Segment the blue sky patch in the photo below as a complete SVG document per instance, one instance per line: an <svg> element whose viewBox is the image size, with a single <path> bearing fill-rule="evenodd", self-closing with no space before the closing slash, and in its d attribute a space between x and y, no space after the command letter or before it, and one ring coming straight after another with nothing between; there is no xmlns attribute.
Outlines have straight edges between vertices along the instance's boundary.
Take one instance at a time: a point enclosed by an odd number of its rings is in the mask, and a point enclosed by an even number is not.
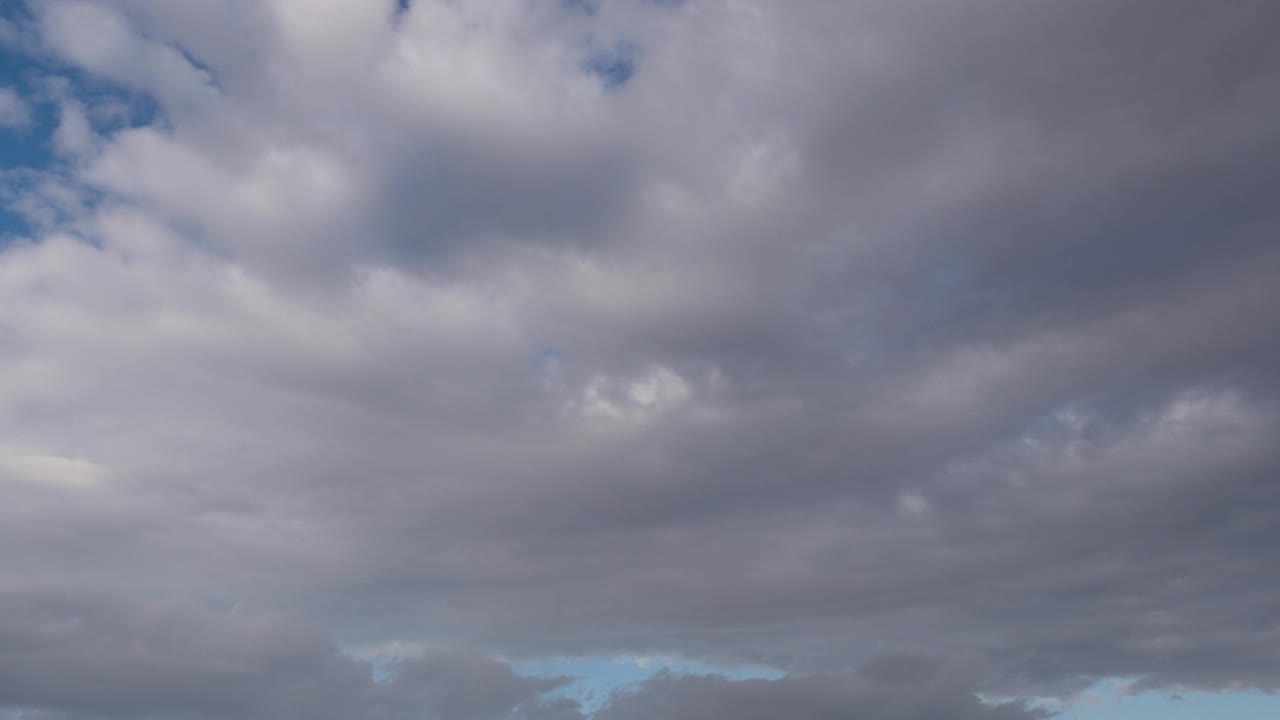
<svg viewBox="0 0 1280 720"><path fill-rule="evenodd" d="M514 669L521 674L540 677L574 677L575 681L554 694L578 700L588 711L593 711L606 701L612 691L626 689L651 678L664 669L676 674L719 675L735 680L754 678L778 679L782 673L761 668L742 666L725 667L665 656L646 657L636 656L554 658L514 664Z"/></svg>
<svg viewBox="0 0 1280 720"><path fill-rule="evenodd" d="M566 12L588 16L593 16L598 12L600 5L599 0L561 0L561 6Z"/></svg>
<svg viewBox="0 0 1280 720"><path fill-rule="evenodd" d="M614 89L623 86L634 76L638 68L640 52L638 46L629 42L621 41L609 47L592 49L583 62L583 70L599 77L605 88Z"/></svg>
<svg viewBox="0 0 1280 720"><path fill-rule="evenodd" d="M26 107L27 122L13 126L0 126L0 249L10 244L16 239L32 235L34 230L44 224L65 222L68 218L64 211L47 203L32 202L34 190L43 183L64 176L70 167L68 159L59 157L55 145L55 136L68 108L81 107L89 129L97 136L108 137L123 130L145 126L168 127L168 121L158 103L148 95L115 84L43 55L32 56L10 47L0 46L0 87L12 91ZM81 187L78 201L92 206L101 198Z"/></svg>

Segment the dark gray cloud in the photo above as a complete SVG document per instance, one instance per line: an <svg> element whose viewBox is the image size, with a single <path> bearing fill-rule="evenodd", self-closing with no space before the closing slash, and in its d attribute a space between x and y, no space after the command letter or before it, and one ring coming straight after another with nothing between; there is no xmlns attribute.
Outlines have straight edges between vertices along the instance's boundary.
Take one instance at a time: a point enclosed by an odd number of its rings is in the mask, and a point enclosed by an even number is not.
<svg viewBox="0 0 1280 720"><path fill-rule="evenodd" d="M305 682L251 632L212 653L194 639L172 652L262 669L256 690L219 695L215 670L197 666L173 691L173 712L251 717L305 684L314 707L478 717L520 706L532 717L572 716L582 709L481 655L668 654L795 672L776 682L664 676L612 701L604 716L626 718L670 702L695 715L786 704L795 718L885 710L889 717L1017 717L1029 710L980 704L973 694L1067 696L1102 677L1135 678L1136 687L1276 687L1280 555L1277 432L1277 216L1268 192L1280 173L1280 57L1267 31L1279 20L1271 3L1090 2L600 3L584 14L551 2L415 3L399 17L367 4L40 1L14 29L38 47L42 73L90 77L156 98L166 122L110 132L89 128L56 168L5 192L20 213L46 209L31 239L0 252L0 581L93 587L127 615L143 597L296 613L311 629ZM913 700L861 665L889 650L959 659L984 672ZM16 703L90 714L143 712L94 693L101 681L87 669L48 689L1 674ZM383 685L332 647L457 647L479 648L438 668L425 659ZM583 67L592 47L636 47L634 75L610 89ZM106 647L21 636L73 668L109 655ZM149 624L122 624L108 644L150 643ZM484 687L492 705L446 699L454 687ZM141 660L112 665L139 680L164 674Z"/></svg>
<svg viewBox="0 0 1280 720"><path fill-rule="evenodd" d="M703 718L730 718L749 720L789 717L801 720L832 720L852 717L891 720L1027 720L1050 717L1051 712L1021 703L983 703L968 689L944 677L935 677L914 667L908 677L888 678L859 674L788 677L777 680L756 679L732 681L719 676L683 676L662 672L632 691L615 693L605 708L595 716L601 720L637 720L659 717L681 720Z"/></svg>
<svg viewBox="0 0 1280 720"><path fill-rule="evenodd" d="M387 679L375 682L370 664L343 655L321 634L288 617L213 610L192 603L123 601L100 593L50 588L0 592L0 634L6 650L0 662L0 705L24 709L19 717L98 718L332 718L476 720L517 717L542 718L559 703L540 696L564 684L567 679L521 677L505 664L466 652L429 652L420 658L398 662Z"/></svg>
<svg viewBox="0 0 1280 720"><path fill-rule="evenodd" d="M587 716L577 700L547 694L567 684L571 678L523 677L506 663L469 652L428 651L418 658L393 661L378 680L371 664L342 653L319 632L284 614L251 614L185 602L130 601L84 589L47 587L4 590L0 595L0 637L7 651L0 661L0 708L14 708L1 717L53 720L289 718L480 720L582 720ZM933 659L886 655L855 673L734 682L717 675L676 675L665 669L638 686L614 691L591 716L603 720L649 717L835 717L857 716L880 719L1028 720L1049 715L1020 703L983 703L974 692L973 674Z"/></svg>

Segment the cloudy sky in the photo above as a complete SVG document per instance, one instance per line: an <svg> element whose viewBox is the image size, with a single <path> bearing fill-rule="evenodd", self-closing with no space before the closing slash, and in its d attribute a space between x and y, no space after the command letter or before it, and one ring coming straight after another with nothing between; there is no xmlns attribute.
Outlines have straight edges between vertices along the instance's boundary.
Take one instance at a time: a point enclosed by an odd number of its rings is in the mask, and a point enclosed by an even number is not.
<svg viewBox="0 0 1280 720"><path fill-rule="evenodd" d="M988 720L1276 717L1280 690L1280 203L1280 4L1263 0L0 0L0 720Z"/></svg>

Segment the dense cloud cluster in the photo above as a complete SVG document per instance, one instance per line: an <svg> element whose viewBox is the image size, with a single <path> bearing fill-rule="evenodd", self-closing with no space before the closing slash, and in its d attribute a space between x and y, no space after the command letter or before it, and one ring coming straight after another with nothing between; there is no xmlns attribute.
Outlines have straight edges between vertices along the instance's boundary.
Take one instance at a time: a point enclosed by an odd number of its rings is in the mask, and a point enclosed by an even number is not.
<svg viewBox="0 0 1280 720"><path fill-rule="evenodd" d="M882 718L886 720L912 720L930 718L945 720L1030 720L1052 716L1048 710L1028 708L1024 703L982 703L972 692L972 686L947 684L913 666L911 676L890 680L875 675L811 676L775 680L757 679L730 681L722 677L660 673L636 690L617 694L596 717L602 720L645 720L658 717L674 720L700 720L706 718L733 718L737 720L770 720L783 717L801 720L834 720L838 718Z"/></svg>
<svg viewBox="0 0 1280 720"><path fill-rule="evenodd" d="M457 720L584 720L584 709L576 699L548 694L564 686L571 678L533 678L517 676L508 664L469 652L432 652L396 663L385 677L376 679L372 666L343 655L319 634L284 616L251 616L179 602L123 602L106 596L37 588L6 592L0 600L0 639L7 651L0 661L0 698L21 709L0 716L6 720L100 720L132 718L402 720L422 718ZM910 658L888 658L853 674L732 681L715 675L676 675L663 671L637 687L615 692L592 715L599 720L629 720L633 718L831 718L835 717L938 718L945 720L1033 720L1047 715L1022 703L982 703L973 693L973 679L933 662Z"/></svg>
<svg viewBox="0 0 1280 720"><path fill-rule="evenodd" d="M14 718L502 718L820 718L1009 720L1043 713L982 697L1067 696L1101 678L1134 678L1134 688L1280 688L1280 372L1279 304L1280 60L1275 3L1162 0L778 1L33 0L1 2L0 45L18 70L0 91L1 139L40 148L47 158L0 171L0 201L21 224L0 243L0 700ZM774 681L663 674L590 710L498 659L664 652L714 663L752 663L792 674ZM471 647L406 659L385 679L344 648Z"/></svg>
<svg viewBox="0 0 1280 720"><path fill-rule="evenodd" d="M516 675L508 665L467 652L437 652L399 663L388 678L375 682L371 666L342 655L322 637L284 616L247 616L233 612L217 612L191 603L123 602L109 597L45 589L6 592L0 600L0 634L6 653L0 660L0 695L7 704L38 710L18 713L20 718L236 718L244 720L291 718L406 720L425 717L477 720L507 717L514 712L532 720L557 717L549 712L559 705L540 696L566 683L568 678L526 678Z"/></svg>

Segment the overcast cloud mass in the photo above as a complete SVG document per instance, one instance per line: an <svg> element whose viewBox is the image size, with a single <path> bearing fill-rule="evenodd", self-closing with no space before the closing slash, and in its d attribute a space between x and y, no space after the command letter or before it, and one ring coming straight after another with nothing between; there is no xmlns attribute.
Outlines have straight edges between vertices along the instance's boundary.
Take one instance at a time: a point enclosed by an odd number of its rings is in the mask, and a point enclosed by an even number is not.
<svg viewBox="0 0 1280 720"><path fill-rule="evenodd" d="M1018 698L1068 698L1103 678L1127 678L1132 689L1280 689L1280 243L1280 5L1266 0L831 0L0 0L6 84L0 91L0 135L35 158L0 171L5 221L0 274L0 718L20 720L499 720L696 720L1030 720L1048 713ZM753 680L666 672L589 705L560 692L572 679L523 676L509 663L548 657L663 655L782 674Z"/></svg>

